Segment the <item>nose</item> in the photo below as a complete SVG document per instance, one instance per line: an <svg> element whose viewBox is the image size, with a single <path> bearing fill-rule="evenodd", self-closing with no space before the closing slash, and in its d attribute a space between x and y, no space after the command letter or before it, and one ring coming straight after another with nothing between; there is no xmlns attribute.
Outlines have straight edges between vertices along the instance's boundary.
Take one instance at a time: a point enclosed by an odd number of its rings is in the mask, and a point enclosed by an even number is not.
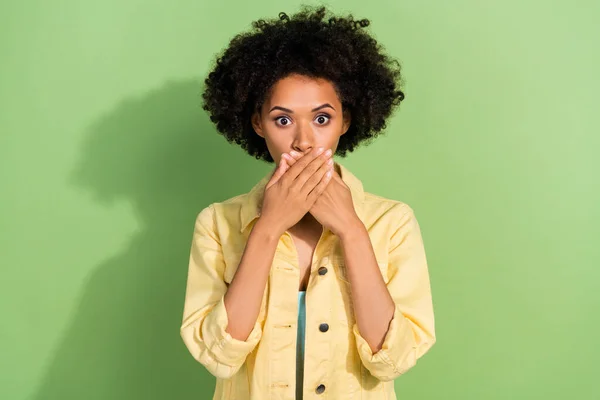
<svg viewBox="0 0 600 400"><path fill-rule="evenodd" d="M299 124L294 141L292 145L292 149L298 152L303 155L304 155L311 151L315 144L314 136L312 129L309 124Z"/></svg>

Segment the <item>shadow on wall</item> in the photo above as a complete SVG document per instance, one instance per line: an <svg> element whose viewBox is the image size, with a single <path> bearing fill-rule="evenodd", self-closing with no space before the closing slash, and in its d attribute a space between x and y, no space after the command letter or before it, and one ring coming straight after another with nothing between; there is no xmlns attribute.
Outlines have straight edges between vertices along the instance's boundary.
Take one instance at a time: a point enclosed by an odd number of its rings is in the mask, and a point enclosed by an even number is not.
<svg viewBox="0 0 600 400"><path fill-rule="evenodd" d="M79 303L35 396L34 400L117 400L212 399L216 379L188 353L179 334L182 314L190 246L195 218L201 209L212 203L246 192L267 172L268 165L259 163L230 145L216 130L200 106L201 82L191 80L180 82L169 82L149 94L125 101L94 123L86 138L80 162L69 182L92 193L95 199L103 205L115 200L130 201L139 219L140 229L132 238L126 250L114 255L95 268L86 284Z"/></svg>

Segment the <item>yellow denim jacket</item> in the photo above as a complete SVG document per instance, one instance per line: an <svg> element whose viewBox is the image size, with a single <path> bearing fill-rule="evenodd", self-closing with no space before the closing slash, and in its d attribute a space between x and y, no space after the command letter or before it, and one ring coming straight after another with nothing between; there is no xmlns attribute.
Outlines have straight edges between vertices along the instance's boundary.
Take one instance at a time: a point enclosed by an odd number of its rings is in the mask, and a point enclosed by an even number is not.
<svg viewBox="0 0 600 400"><path fill-rule="evenodd" d="M356 212L368 231L380 270L396 307L381 349L374 354L358 330L351 301L350 286L338 237L326 228L316 246L306 293L305 350L303 386L303 399L353 399L370 400L396 399L394 379L415 365L416 361L428 351L435 342L434 318L428 269L420 228L412 208L405 203L364 192L362 183L345 167L338 163L341 178L350 189ZM297 323L300 274L295 244L287 231L280 237L264 293L260 312L254 327L245 341L234 339L226 330L228 319L224 303L224 296L238 266L250 232L259 214L264 188L271 176L269 172L249 192L206 207L197 216L192 243L181 333L182 339L193 357L217 378L213 400L258 400L295 399ZM329 323L330 330L321 333L318 326L324 322Z"/></svg>

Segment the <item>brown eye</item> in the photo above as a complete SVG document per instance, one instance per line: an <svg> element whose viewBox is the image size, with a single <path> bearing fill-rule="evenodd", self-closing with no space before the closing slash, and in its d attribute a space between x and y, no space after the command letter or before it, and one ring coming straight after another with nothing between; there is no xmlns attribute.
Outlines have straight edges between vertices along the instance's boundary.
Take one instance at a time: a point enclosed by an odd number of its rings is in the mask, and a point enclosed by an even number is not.
<svg viewBox="0 0 600 400"><path fill-rule="evenodd" d="M281 117L275 118L275 121L286 121L285 123L279 122L279 125L283 126L287 126L289 124L289 120L288 117L283 116Z"/></svg>
<svg viewBox="0 0 600 400"><path fill-rule="evenodd" d="M324 114L317 116L317 120L320 125L324 125L328 122L330 117L327 115Z"/></svg>

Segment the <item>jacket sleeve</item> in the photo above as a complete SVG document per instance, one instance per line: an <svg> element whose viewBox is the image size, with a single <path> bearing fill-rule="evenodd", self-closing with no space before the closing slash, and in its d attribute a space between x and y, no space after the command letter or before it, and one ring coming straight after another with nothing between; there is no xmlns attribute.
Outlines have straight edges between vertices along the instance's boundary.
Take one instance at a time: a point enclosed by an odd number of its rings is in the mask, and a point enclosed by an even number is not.
<svg viewBox="0 0 600 400"><path fill-rule="evenodd" d="M403 202L398 207L400 214L397 225L391 232L388 265L388 280L387 287L395 304L395 310L381 349L374 354L367 342L360 334L357 323L353 324L353 331L361 361L371 374L383 382L393 380L415 365L417 360L429 350L435 342L434 316L427 262L420 228L412 209Z"/></svg>
<svg viewBox="0 0 600 400"><path fill-rule="evenodd" d="M262 336L262 330L258 320L249 335L244 341L233 338L226 330L228 323L228 317L224 301L224 297L228 286L224 280L224 273L225 265L221 245L214 224L214 208L212 204L200 212L196 219L191 249L185 297L183 319L180 331L182 339L193 357L207 368L213 376L221 378L229 378L237 372L245 361L248 354L256 347Z"/></svg>

